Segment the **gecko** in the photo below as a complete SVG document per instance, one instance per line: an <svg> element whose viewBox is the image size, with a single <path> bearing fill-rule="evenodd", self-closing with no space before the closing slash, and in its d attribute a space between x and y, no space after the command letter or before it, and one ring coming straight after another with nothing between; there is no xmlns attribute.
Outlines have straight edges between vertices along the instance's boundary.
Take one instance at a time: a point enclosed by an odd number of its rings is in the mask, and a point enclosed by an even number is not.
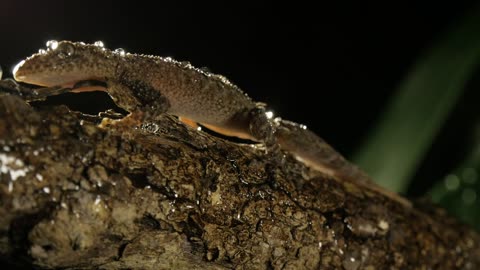
<svg viewBox="0 0 480 270"><path fill-rule="evenodd" d="M56 87L71 88L73 92L100 90L106 91L117 105L130 113L127 117L141 121L152 119L161 114L166 113L177 116L183 122L195 128L198 124L221 134L263 143L267 149L278 147L292 155L307 166L331 177L358 183L373 191L378 192L406 206L410 206L410 202L399 195L382 188L373 182L366 173L348 161L322 139L303 125L275 117L268 111L264 103L255 102L237 86L224 77L193 66L188 62L180 62L171 58L127 53L122 49L112 50L106 49L101 41L90 44L68 41L48 41L46 48L18 63L13 71L15 81L47 87ZM81 83L90 81L103 82L101 86Z"/></svg>

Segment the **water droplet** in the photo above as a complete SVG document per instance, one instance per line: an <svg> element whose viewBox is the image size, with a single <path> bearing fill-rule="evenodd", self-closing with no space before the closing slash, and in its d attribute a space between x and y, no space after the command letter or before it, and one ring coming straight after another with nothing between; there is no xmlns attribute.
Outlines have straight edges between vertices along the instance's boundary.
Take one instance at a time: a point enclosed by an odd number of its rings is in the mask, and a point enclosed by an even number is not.
<svg viewBox="0 0 480 270"><path fill-rule="evenodd" d="M49 194L50 192L50 188L48 187L44 187L43 190L44 193Z"/></svg>
<svg viewBox="0 0 480 270"><path fill-rule="evenodd" d="M473 204L476 200L477 196L476 191L470 188L465 188L467 189L464 189L461 196L464 203L467 204Z"/></svg>
<svg viewBox="0 0 480 270"><path fill-rule="evenodd" d="M23 167L24 165L23 161L19 159L16 159L14 163L15 165L19 167Z"/></svg>
<svg viewBox="0 0 480 270"><path fill-rule="evenodd" d="M124 57L126 53L124 49L122 48L118 48L114 50L114 53L119 55L123 57L123 55Z"/></svg>
<svg viewBox="0 0 480 270"><path fill-rule="evenodd" d="M4 146L3 149L5 152L9 152L10 151L10 147L8 146Z"/></svg>
<svg viewBox="0 0 480 270"><path fill-rule="evenodd" d="M386 231L389 229L389 224L388 222L384 220L380 220L378 223L378 225L377 225L381 230Z"/></svg>
<svg viewBox="0 0 480 270"><path fill-rule="evenodd" d="M94 205L98 205L101 201L101 198L98 194L94 202Z"/></svg>
<svg viewBox="0 0 480 270"><path fill-rule="evenodd" d="M354 270L359 269L362 263L362 260L361 251L357 249L351 250L350 248L345 254L345 256L342 262L342 264L345 270Z"/></svg>
<svg viewBox="0 0 480 270"><path fill-rule="evenodd" d="M43 181L43 176L37 173L35 176L38 181L41 182Z"/></svg>
<svg viewBox="0 0 480 270"><path fill-rule="evenodd" d="M58 41L54 40L50 40L46 42L47 51L48 50L53 50L57 49L58 45Z"/></svg>
<svg viewBox="0 0 480 270"><path fill-rule="evenodd" d="M173 60L173 58L171 57L166 57L163 59L167 62L172 62Z"/></svg>
<svg viewBox="0 0 480 270"><path fill-rule="evenodd" d="M201 131L202 130L201 126L198 126L196 130L199 131Z"/></svg>
<svg viewBox="0 0 480 270"><path fill-rule="evenodd" d="M47 51L44 49L39 49L38 52L38 54L46 54Z"/></svg>
<svg viewBox="0 0 480 270"><path fill-rule="evenodd" d="M24 177L30 169L29 167L24 167L24 165L23 161L14 157L6 155L2 153L0 153L0 172L5 174L9 173L12 181L16 181L19 177Z"/></svg>
<svg viewBox="0 0 480 270"><path fill-rule="evenodd" d="M459 187L460 183L460 179L455 175L454 174L450 174L446 176L444 182L446 189L451 191L455 190Z"/></svg>
<svg viewBox="0 0 480 270"><path fill-rule="evenodd" d="M268 111L266 112L265 113L265 114L267 118L268 119L272 119L273 117L273 112L272 111Z"/></svg>
<svg viewBox="0 0 480 270"><path fill-rule="evenodd" d="M207 73L211 73L211 70L207 67L200 67L199 69L204 72Z"/></svg>
<svg viewBox="0 0 480 270"><path fill-rule="evenodd" d="M58 48L58 57L62 59L64 59L74 54L75 50L75 49L73 46L73 45L66 43L68 44L61 44L63 45Z"/></svg>
<svg viewBox="0 0 480 270"><path fill-rule="evenodd" d="M95 46L99 47L104 48L104 43L101 41L95 41L94 43L94 47Z"/></svg>
<svg viewBox="0 0 480 270"><path fill-rule="evenodd" d="M360 261L353 257L348 256L343 260L342 264L345 270L354 270L359 269L360 265L361 265L361 261Z"/></svg>

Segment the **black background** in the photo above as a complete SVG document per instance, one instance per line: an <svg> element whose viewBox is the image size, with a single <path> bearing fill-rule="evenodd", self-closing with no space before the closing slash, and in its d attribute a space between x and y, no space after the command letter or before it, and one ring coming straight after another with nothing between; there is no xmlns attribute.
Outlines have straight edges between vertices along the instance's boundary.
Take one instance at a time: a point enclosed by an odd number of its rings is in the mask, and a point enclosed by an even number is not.
<svg viewBox="0 0 480 270"><path fill-rule="evenodd" d="M298 2L263 1L251 2L245 1L216 3L201 1L143 1L110 1L24 1L2 0L0 4L0 64L3 68L5 77L11 76L10 69L20 60L41 48L50 39L92 42L100 39L110 48L123 48L129 52L171 56L179 60L190 60L194 66L206 66L212 71L226 76L256 100L268 103L275 113L283 118L306 124L348 157L362 141L381 113L388 99L416 61L450 26L454 26L468 10L479 8L475 1L404 1L394 4L387 0L384 4L359 1L330 3L326 4L321 1ZM410 194L419 195L428 185L427 180L441 176L451 168L468 146L463 145L473 121L467 117L471 112L472 102L469 96L474 90L469 90L436 141L416 177L423 180L410 189ZM472 78L468 88L478 88L478 79Z"/></svg>

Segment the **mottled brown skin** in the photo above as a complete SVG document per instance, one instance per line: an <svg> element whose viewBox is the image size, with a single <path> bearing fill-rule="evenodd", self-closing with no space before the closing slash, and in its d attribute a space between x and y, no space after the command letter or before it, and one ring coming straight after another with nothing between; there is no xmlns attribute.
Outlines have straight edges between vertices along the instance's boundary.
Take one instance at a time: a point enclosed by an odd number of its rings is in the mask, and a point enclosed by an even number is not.
<svg viewBox="0 0 480 270"><path fill-rule="evenodd" d="M35 54L18 64L14 71L15 80L49 87L53 86L74 87L77 82L89 80L103 80L107 85L106 90L117 104L131 113L130 119L134 118L136 122L155 118L164 113L172 114L186 120L187 123L199 123L222 134L262 142L270 149L274 149L277 144L310 167L341 180L357 181L374 191L379 192L405 205L411 205L408 201L375 185L366 174L347 161L343 157L316 135L301 125L278 118L272 120L266 115L264 105L253 101L236 86L222 76L213 74L194 67L187 62L179 62L171 59L154 56L140 55L108 50L101 46L79 42L62 41L57 43L52 41L48 50ZM73 91L91 90L91 88L77 88Z"/></svg>

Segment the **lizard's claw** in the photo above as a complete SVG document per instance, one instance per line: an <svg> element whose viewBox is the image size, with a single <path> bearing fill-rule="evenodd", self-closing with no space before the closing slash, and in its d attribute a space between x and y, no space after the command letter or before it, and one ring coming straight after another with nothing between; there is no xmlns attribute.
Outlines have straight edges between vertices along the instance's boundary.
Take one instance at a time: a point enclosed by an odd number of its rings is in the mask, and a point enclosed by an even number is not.
<svg viewBox="0 0 480 270"><path fill-rule="evenodd" d="M143 121L143 113L139 112L134 112L136 113L131 113L125 117L121 119L119 119L103 118L99 126L103 128L125 129L126 130L131 129L137 127L141 125Z"/></svg>

